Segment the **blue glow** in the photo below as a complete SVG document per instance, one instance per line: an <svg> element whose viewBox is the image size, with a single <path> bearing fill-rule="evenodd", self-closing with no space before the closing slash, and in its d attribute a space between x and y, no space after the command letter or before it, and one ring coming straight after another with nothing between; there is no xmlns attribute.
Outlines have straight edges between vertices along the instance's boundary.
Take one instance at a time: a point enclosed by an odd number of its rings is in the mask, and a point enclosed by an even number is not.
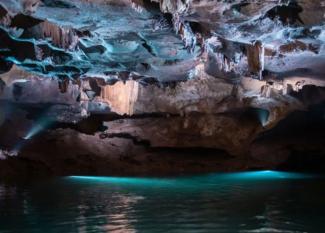
<svg viewBox="0 0 325 233"><path fill-rule="evenodd" d="M266 110L262 109L258 109L257 114L260 122L262 126L263 126L267 125L269 117L269 112Z"/></svg>
<svg viewBox="0 0 325 233"><path fill-rule="evenodd" d="M46 117L42 117L37 120L37 121L32 127L26 134L22 139L25 139L18 142L13 149L15 151L18 153L26 144L26 141L23 140L29 140L33 138L34 136L38 134L42 131L49 127L53 122L54 121L50 118Z"/></svg>
<svg viewBox="0 0 325 233"><path fill-rule="evenodd" d="M269 180L294 179L302 179L311 178L315 176L299 173L295 173L272 171L255 171L253 172L248 172L226 173L220 173L198 176L190 176L174 178L141 178L119 177L107 177L85 176L71 176L67 178L71 179L82 180L94 182L101 182L114 184L118 184L149 185L178 186L201 184L204 182L209 182L222 183L231 181L246 181Z"/></svg>
<svg viewBox="0 0 325 233"><path fill-rule="evenodd" d="M21 62L19 61L14 57L7 57L5 60L9 62L11 62L17 65L21 65Z"/></svg>
<svg viewBox="0 0 325 233"><path fill-rule="evenodd" d="M47 118L44 118L40 119L38 123L31 128L29 132L28 132L24 138L25 140L29 140L30 139L48 127L52 124L52 120Z"/></svg>
<svg viewBox="0 0 325 233"><path fill-rule="evenodd" d="M25 140L29 140L30 139L35 135L42 131L43 127L41 125L37 125L33 127L24 138Z"/></svg>
<svg viewBox="0 0 325 233"><path fill-rule="evenodd" d="M266 171L243 172L240 172L236 173L224 174L225 178L236 179L248 180L267 179L298 179L309 178L312 176L310 175L300 173L284 172L268 170L264 170Z"/></svg>
<svg viewBox="0 0 325 233"><path fill-rule="evenodd" d="M159 184L157 185L168 184L172 184L174 180L170 179L148 178L139 178L119 177L107 177L87 176L70 176L69 178L73 179L77 179L89 181L98 182L112 183L121 184L135 184L148 185L152 185Z"/></svg>

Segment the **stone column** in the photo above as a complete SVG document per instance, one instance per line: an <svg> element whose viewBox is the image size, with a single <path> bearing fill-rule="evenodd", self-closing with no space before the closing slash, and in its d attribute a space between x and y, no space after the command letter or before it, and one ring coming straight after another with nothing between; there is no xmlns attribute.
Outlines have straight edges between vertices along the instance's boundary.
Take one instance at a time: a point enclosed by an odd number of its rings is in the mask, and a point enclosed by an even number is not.
<svg viewBox="0 0 325 233"><path fill-rule="evenodd" d="M264 69L264 56L265 50L263 45L261 41L256 41L251 45L247 45L247 55L249 72L254 75L258 76L261 81L262 78L262 73Z"/></svg>

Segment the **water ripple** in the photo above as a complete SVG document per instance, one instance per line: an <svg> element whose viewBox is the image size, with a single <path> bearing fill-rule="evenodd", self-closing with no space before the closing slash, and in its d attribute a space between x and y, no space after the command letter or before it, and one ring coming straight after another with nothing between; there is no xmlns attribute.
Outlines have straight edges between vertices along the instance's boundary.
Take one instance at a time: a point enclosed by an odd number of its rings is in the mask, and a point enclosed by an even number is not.
<svg viewBox="0 0 325 233"><path fill-rule="evenodd" d="M80 233L99 232L127 233L190 232L202 232L206 233L223 232L227 233L246 232L281 232L286 233L321 232L325 218L323 212L325 205L325 179L305 179L301 176L287 175L287 179L283 178L285 174L262 173L262 177L255 178L256 174L240 173L245 177L239 177L240 172L232 175L214 175L165 179L118 178L62 179L30 185L0 185L0 233L13 233L20 232L29 233L76 232Z"/></svg>

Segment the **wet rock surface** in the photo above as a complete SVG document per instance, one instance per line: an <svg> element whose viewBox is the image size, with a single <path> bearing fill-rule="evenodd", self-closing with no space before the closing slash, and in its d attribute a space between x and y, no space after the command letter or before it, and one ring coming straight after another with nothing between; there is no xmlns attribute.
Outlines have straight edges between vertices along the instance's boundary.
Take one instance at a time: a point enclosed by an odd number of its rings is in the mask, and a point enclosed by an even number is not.
<svg viewBox="0 0 325 233"><path fill-rule="evenodd" d="M212 1L126 0L122 1L104 0L43 1L39 0L0 0L0 176L7 176L22 173L45 173L57 175L76 174L156 175L269 168L301 168L305 160L313 167L309 154L320 164L324 161L324 141L325 61L325 2L316 0L310 1ZM317 127L312 126L313 118Z"/></svg>

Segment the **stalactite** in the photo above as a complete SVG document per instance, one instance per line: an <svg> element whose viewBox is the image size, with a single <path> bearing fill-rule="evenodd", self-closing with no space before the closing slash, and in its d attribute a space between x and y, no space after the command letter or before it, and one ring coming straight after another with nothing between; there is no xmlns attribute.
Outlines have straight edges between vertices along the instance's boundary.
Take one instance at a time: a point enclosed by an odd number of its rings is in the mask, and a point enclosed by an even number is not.
<svg viewBox="0 0 325 233"><path fill-rule="evenodd" d="M77 34L76 31L71 28L61 27L53 23L46 20L44 22L29 29L29 33L33 35L36 38L45 39L47 38L51 38L53 44L61 48L67 49L71 49L70 50L75 48L77 44L79 39Z"/></svg>
<svg viewBox="0 0 325 233"><path fill-rule="evenodd" d="M248 45L247 48L247 55L249 71L250 72L254 75L255 75L260 79L262 79L262 73L264 69L264 56L265 52L264 47L261 41L257 41L252 45Z"/></svg>
<svg viewBox="0 0 325 233"><path fill-rule="evenodd" d="M117 83L113 85L103 86L102 88L102 92L101 97L103 101L109 103L109 104L113 111L119 114L124 115L124 114L129 115L133 115L135 110L135 104L138 98L139 92L139 83L135 81L129 81L127 82L117 82Z"/></svg>

